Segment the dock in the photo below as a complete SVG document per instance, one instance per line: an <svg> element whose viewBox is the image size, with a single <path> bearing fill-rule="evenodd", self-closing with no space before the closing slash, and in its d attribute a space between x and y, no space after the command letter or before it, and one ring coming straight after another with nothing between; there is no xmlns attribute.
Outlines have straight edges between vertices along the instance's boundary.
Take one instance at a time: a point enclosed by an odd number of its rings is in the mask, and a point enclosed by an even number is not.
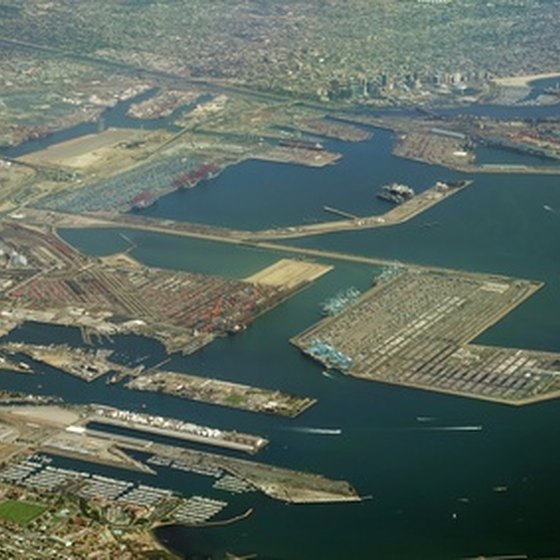
<svg viewBox="0 0 560 560"><path fill-rule="evenodd" d="M208 476L221 476L220 472L225 471L238 478L247 482L271 498L290 503L321 503L356 502L361 500L353 487L345 481L329 479L320 475L307 472L293 470L262 463L199 451L150 442L143 440L126 437L121 440L119 436L115 436L115 441L119 439L119 446L124 450L147 452L159 458L171 461L180 461L186 466L190 465L194 469L201 467L208 471Z"/></svg>
<svg viewBox="0 0 560 560"><path fill-rule="evenodd" d="M85 427L86 433L91 432L87 426L93 422L97 424L125 428L139 432L164 436L182 440L254 454L258 452L268 444L268 440L263 437L235 431L229 431L195 424L186 421L113 408L101 405L92 405L93 412L79 425ZM100 430L94 430L98 436Z"/></svg>
<svg viewBox="0 0 560 560"><path fill-rule="evenodd" d="M349 212L325 205L323 208L324 211L327 212L340 216L344 218L355 220L359 217Z"/></svg>
<svg viewBox="0 0 560 560"><path fill-rule="evenodd" d="M280 391L261 388L183 373L164 371L151 371L128 382L125 386L130 389L162 393L185 399L234 408L254 412L291 417L297 416L316 403L316 399L309 397L288 394Z"/></svg>
<svg viewBox="0 0 560 560"><path fill-rule="evenodd" d="M468 187L474 182L468 179L459 187L445 189L440 182L403 203L383 214L359 217L347 212L345 217L338 209L330 208L345 219L250 231L203 224L169 220L164 221L135 214L120 214L105 212L97 212L93 215L84 214L78 215L55 211L47 212L38 209L26 208L26 219L32 223L51 225L54 229L61 228L113 228L120 227L233 244L252 244L277 240L299 238L330 233L362 230L393 226L407 222Z"/></svg>

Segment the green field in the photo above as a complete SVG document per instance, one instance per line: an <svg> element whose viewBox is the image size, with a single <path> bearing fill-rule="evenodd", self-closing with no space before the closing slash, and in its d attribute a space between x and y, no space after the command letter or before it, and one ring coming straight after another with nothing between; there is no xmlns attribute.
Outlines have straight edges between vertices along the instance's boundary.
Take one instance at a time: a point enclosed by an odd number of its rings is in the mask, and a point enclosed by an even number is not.
<svg viewBox="0 0 560 560"><path fill-rule="evenodd" d="M47 507L43 505L23 501L9 500L0 503L0 519L17 523L21 525L26 525L45 511Z"/></svg>

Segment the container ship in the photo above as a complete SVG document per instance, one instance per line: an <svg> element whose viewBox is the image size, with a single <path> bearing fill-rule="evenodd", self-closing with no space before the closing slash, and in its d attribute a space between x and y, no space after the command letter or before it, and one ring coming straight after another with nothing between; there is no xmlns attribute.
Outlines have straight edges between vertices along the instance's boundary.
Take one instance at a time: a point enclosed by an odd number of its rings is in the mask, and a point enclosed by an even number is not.
<svg viewBox="0 0 560 560"><path fill-rule="evenodd" d="M391 183L391 184L383 186L377 194L377 198L391 202L396 204L400 204L412 198L415 194L414 190L409 186L397 183Z"/></svg>

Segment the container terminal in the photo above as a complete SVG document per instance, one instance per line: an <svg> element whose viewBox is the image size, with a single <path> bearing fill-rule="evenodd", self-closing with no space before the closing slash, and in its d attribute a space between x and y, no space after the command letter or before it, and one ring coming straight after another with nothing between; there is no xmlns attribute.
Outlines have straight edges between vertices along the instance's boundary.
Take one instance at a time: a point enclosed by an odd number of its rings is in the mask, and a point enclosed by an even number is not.
<svg viewBox="0 0 560 560"><path fill-rule="evenodd" d="M515 405L521 405L557 397L560 393L560 354L539 351L494 347L470 344L475 338L518 306L543 286L540 282L493 275L413 268L400 269L399 273L372 288L338 314L323 320L292 339L293 343L305 353L326 366L360 378L437 391Z"/></svg>
<svg viewBox="0 0 560 560"><path fill-rule="evenodd" d="M286 259L272 265L271 275L263 270L258 278L254 276L245 281L207 275L158 269L142 265L129 258L114 261L85 257L45 228L28 227L15 223L1 227L3 261L0 259L0 299L4 309L0 322L0 332L6 333L25 320L79 327L85 330L108 336L121 333L144 335L159 340L169 353L179 351L190 354L210 343L217 337L242 332L260 315L283 301L332 268L328 266Z"/></svg>

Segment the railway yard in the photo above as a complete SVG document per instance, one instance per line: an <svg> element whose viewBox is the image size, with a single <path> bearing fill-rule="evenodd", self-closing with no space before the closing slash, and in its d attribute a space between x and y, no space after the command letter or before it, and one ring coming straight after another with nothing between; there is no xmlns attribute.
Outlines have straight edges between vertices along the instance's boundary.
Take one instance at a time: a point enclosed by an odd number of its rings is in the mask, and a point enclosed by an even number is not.
<svg viewBox="0 0 560 560"><path fill-rule="evenodd" d="M124 260L114 267L97 259L86 258L48 231L15 225L3 226L3 243L5 247L5 266L0 269L0 299L5 306L2 318L2 328L7 332L26 320L81 327L98 334L132 333L152 337L164 344L168 352L192 353L209 343L217 336L241 332L259 315L285 299L319 275L316 267L311 267L310 276L305 272L309 267L303 263L299 283L289 286L251 283L220 277L157 269L135 264ZM292 269L298 265L288 260L285 265ZM322 272L328 272L329 267L324 266Z"/></svg>
<svg viewBox="0 0 560 560"><path fill-rule="evenodd" d="M560 396L560 355L535 351L473 345L468 343L519 305L542 286L539 282L497 276L449 271L411 268L402 271L386 281L380 282L338 314L322 321L294 338L292 342L304 352L325 365L351 375L366 379L421 388L516 405L520 405Z"/></svg>

